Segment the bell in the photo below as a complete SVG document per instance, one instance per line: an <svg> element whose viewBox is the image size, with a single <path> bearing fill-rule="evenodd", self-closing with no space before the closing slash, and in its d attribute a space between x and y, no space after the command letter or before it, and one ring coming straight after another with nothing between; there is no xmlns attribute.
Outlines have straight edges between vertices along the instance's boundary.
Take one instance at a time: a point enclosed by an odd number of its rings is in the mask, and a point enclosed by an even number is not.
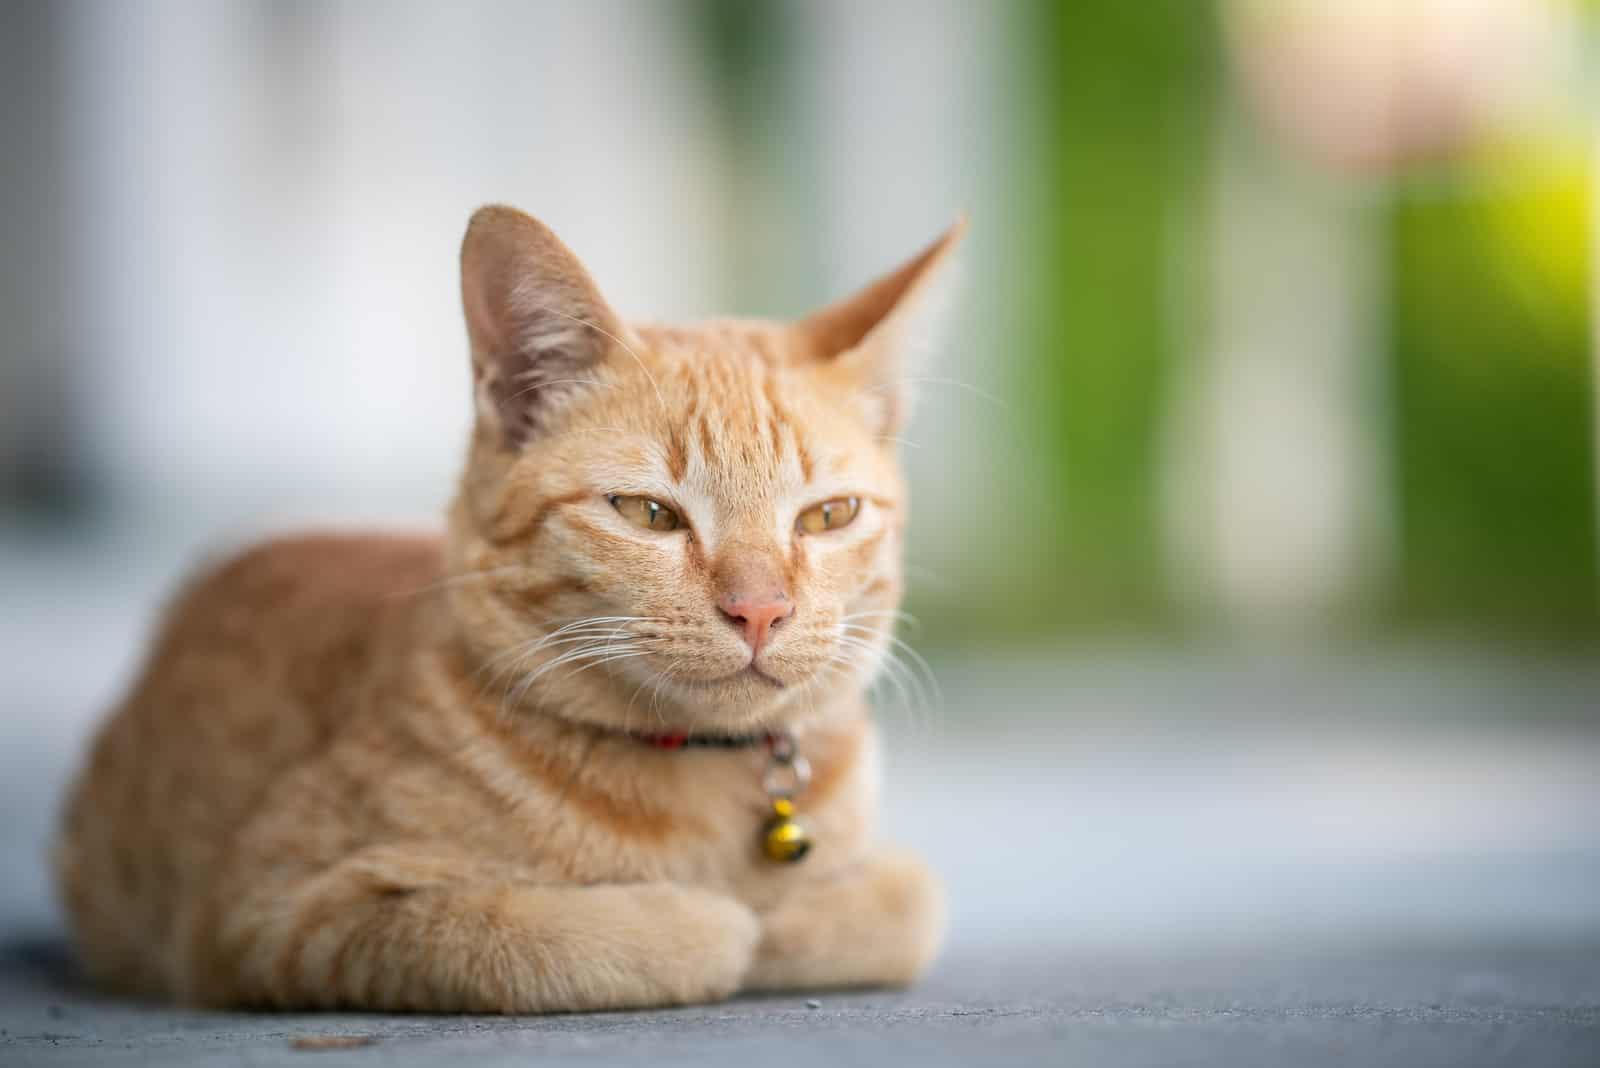
<svg viewBox="0 0 1600 1068"><path fill-rule="evenodd" d="M802 860L811 848L811 838L803 825L793 819L793 804L785 798L773 801L774 816L765 824L763 836L764 851L769 858L777 862L792 863Z"/></svg>

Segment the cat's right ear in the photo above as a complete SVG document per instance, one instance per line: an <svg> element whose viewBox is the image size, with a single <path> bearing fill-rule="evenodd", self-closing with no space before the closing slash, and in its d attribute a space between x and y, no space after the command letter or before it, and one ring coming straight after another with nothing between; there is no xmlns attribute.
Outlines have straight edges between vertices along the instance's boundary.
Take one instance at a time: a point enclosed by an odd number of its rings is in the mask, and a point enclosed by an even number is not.
<svg viewBox="0 0 1600 1068"><path fill-rule="evenodd" d="M585 380L614 347L626 347L626 329L608 305L578 259L546 226L520 211L504 206L486 206L473 214L461 250L461 290L471 349L477 417L507 448L518 448L537 432L546 415Z"/></svg>

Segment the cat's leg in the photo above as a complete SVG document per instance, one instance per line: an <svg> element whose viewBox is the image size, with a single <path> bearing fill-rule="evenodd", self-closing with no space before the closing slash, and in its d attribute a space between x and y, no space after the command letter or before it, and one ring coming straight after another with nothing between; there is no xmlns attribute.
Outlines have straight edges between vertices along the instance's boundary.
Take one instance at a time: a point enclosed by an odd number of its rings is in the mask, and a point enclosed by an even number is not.
<svg viewBox="0 0 1600 1068"><path fill-rule="evenodd" d="M749 908L728 897L697 888L661 883L572 886L536 884L506 865L473 862L415 846L369 850L269 895L247 893L212 903L211 918L189 933L190 961L183 993L201 1003L409 1011L526 1013L630 1008L719 1000L737 989L750 964L760 924Z"/></svg>
<svg viewBox="0 0 1600 1068"><path fill-rule="evenodd" d="M938 948L944 929L944 896L938 880L919 858L904 852L885 852L870 856L860 864L828 879L803 884L762 916L763 934L754 965L743 986L752 990L898 985L909 983L924 970Z"/></svg>

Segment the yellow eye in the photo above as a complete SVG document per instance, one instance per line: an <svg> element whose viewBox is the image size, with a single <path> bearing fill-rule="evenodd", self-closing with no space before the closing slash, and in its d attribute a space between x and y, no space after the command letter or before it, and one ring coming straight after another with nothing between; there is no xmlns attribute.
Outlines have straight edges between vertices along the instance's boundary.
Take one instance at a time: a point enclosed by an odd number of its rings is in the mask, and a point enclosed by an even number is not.
<svg viewBox="0 0 1600 1068"><path fill-rule="evenodd" d="M640 496L626 496L613 494L607 498L620 514L636 526L662 532L675 530L681 525L677 512L653 499Z"/></svg>
<svg viewBox="0 0 1600 1068"><path fill-rule="evenodd" d="M797 521L797 527L802 533L815 534L842 528L850 524L860 512L860 502L858 497L844 497L830 500L814 506L802 512Z"/></svg>

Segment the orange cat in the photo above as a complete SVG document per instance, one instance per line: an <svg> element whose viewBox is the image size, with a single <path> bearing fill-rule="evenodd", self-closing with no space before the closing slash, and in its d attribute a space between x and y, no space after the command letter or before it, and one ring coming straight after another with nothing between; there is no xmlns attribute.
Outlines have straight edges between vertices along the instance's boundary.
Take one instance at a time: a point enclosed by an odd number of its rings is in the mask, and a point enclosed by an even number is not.
<svg viewBox="0 0 1600 1068"><path fill-rule="evenodd" d="M873 843L877 754L862 692L884 654L898 601L906 498L892 440L907 414L899 358L909 323L959 235L960 225L895 273L796 324L730 320L680 327L626 325L611 311L576 258L537 220L492 206L475 214L462 247L462 288L475 377L476 420L464 474L443 537L305 535L260 546L196 581L178 601L132 694L101 732L71 800L57 854L59 882L88 971L104 985L203 1004L511 1013L624 1008L717 999L740 990L908 983L928 964L942 933L942 893L922 862Z"/></svg>

